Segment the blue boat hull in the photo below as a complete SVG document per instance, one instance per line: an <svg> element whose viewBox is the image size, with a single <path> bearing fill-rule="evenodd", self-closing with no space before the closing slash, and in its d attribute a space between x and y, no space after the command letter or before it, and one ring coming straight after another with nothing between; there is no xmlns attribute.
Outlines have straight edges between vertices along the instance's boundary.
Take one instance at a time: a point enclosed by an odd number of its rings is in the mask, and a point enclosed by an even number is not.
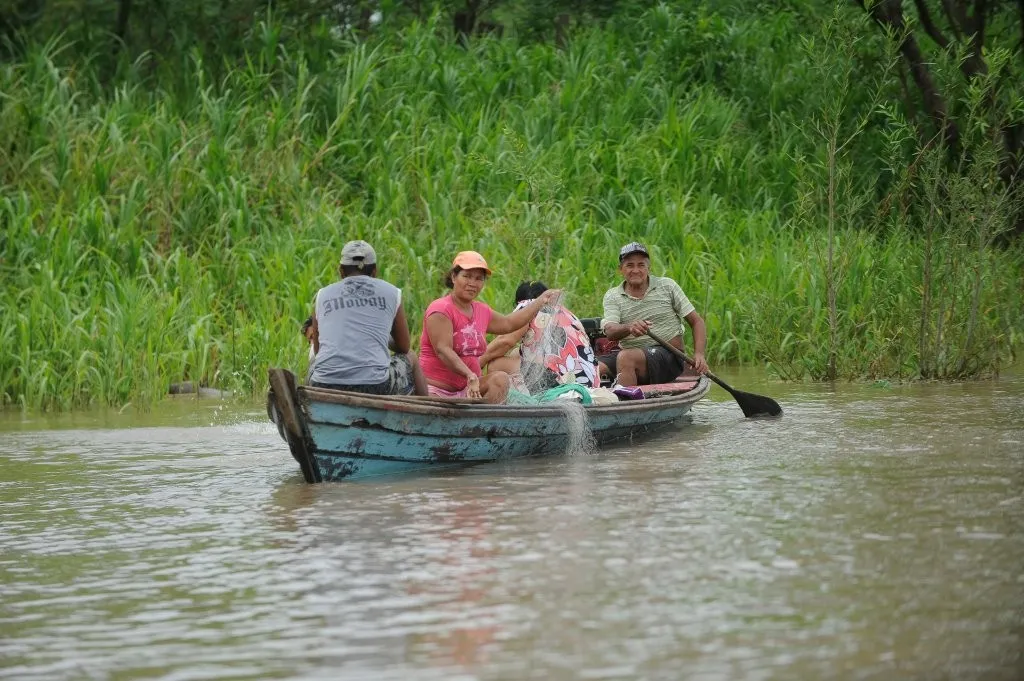
<svg viewBox="0 0 1024 681"><path fill-rule="evenodd" d="M370 396L354 393L294 386L294 376L280 377L275 385L272 369L272 386L268 409L309 482L330 481L435 470L513 458L565 453L570 435L570 423L565 411L555 406L510 406L457 402L431 398ZM655 432L681 419L707 391L710 383L703 377L683 394L584 408L591 433L598 445L623 438Z"/></svg>

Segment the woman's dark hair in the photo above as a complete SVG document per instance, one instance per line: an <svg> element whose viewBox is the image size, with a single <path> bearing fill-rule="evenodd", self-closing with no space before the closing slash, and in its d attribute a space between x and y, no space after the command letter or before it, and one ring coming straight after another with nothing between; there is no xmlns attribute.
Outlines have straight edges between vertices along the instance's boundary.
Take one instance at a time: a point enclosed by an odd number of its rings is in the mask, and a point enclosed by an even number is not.
<svg viewBox="0 0 1024 681"><path fill-rule="evenodd" d="M515 305L523 301L535 299L549 288L541 281L523 281L518 286L515 293Z"/></svg>
<svg viewBox="0 0 1024 681"><path fill-rule="evenodd" d="M445 274L443 281L445 287L449 289L454 289L454 277L458 275L463 269L463 268L459 266L455 266Z"/></svg>

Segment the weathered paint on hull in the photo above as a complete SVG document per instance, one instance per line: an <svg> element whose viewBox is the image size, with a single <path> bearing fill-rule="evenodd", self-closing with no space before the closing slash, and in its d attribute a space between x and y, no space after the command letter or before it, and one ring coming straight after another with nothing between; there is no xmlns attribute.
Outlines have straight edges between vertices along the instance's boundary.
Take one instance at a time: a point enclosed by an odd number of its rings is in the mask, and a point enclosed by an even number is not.
<svg viewBox="0 0 1024 681"><path fill-rule="evenodd" d="M445 461L423 456L416 460L404 460L363 455L354 456L316 449L314 455L323 481L350 481L382 476L394 476L413 473L434 472L489 463L505 458L519 458L564 453L566 448L565 439L550 439L545 441L539 438L537 442L525 443L521 448L510 448L508 453L495 456L469 456ZM594 436L599 445L631 437L636 437L656 432L679 420L678 418L671 421L655 424L647 428L627 427L608 429ZM479 441L467 441L462 449L481 451L485 449Z"/></svg>
<svg viewBox="0 0 1024 681"><path fill-rule="evenodd" d="M567 420L562 412L549 406L541 417L535 408L525 409L529 414L517 418L516 408L505 407L502 415L492 409L463 417L426 414L411 414L400 410L368 409L363 406L321 402L309 398L304 407L313 454L323 480L328 481L405 473L451 466L475 464L505 459L564 453L569 434ZM601 409L588 409L589 425L599 445L620 438L655 432L675 422L688 413L692 402L681 404L664 400L666 405L649 404L647 409L636 409L629 413L601 413Z"/></svg>
<svg viewBox="0 0 1024 681"><path fill-rule="evenodd" d="M565 413L554 406L500 406L423 398L367 396L353 393L296 386L292 373L275 369L271 370L272 391L268 397L268 416L276 423L308 482L331 481L444 469L506 459L562 453L566 448L570 425ZM590 429L598 444L657 431L679 420L707 393L710 383L702 378L682 393L649 399L586 408Z"/></svg>
<svg viewBox="0 0 1024 681"><path fill-rule="evenodd" d="M553 414L538 418L487 417L483 415L469 419L406 415L368 410L334 404L310 404L307 423L316 450L362 456L386 457L405 460L492 460L520 452L530 454L559 449L569 434L567 420L559 410L551 409ZM688 406L657 409L631 415L628 422L611 415L588 415L590 428L596 436L619 429L638 429L671 423L690 411Z"/></svg>
<svg viewBox="0 0 1024 681"><path fill-rule="evenodd" d="M316 452L315 457L323 481L352 481L384 476L392 477L407 474L419 474L467 467L474 464L464 462L404 461L351 456L321 452ZM479 461L478 464L487 462Z"/></svg>

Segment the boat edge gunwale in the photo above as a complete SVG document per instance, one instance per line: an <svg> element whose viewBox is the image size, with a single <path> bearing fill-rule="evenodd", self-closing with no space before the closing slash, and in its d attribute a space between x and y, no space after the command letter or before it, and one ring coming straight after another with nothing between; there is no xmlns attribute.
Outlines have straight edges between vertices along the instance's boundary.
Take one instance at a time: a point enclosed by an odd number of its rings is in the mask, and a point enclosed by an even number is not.
<svg viewBox="0 0 1024 681"><path fill-rule="evenodd" d="M399 401L393 400L387 395L379 396L353 392L300 385L296 386L299 399L306 406L313 401L363 408L392 411L428 416L443 416L461 418L474 416L487 417L499 417L532 418L537 417L562 418L561 412L534 405L494 405L486 403L465 403L453 402L447 403L427 397L419 398L425 400L421 405L406 399ZM604 415L622 413L629 413L670 406L679 407L696 403L709 392L711 381L701 375L693 388L678 394L656 396L638 400L622 401L616 404L586 405L586 412Z"/></svg>

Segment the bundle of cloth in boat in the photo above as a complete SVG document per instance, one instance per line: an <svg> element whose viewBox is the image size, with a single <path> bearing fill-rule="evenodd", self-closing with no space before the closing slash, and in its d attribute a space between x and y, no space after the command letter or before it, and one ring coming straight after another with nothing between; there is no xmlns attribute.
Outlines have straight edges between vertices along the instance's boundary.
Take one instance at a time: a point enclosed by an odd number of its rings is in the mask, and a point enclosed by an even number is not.
<svg viewBox="0 0 1024 681"><path fill-rule="evenodd" d="M619 402L619 398L610 388L602 387L588 389L595 405L615 404Z"/></svg>
<svg viewBox="0 0 1024 681"><path fill-rule="evenodd" d="M568 399L579 400L585 405L592 404L594 400L587 387L576 383L570 383L557 386L544 391L536 395L532 395L510 387L506 400L506 404L517 405L530 405L548 402L558 399Z"/></svg>

